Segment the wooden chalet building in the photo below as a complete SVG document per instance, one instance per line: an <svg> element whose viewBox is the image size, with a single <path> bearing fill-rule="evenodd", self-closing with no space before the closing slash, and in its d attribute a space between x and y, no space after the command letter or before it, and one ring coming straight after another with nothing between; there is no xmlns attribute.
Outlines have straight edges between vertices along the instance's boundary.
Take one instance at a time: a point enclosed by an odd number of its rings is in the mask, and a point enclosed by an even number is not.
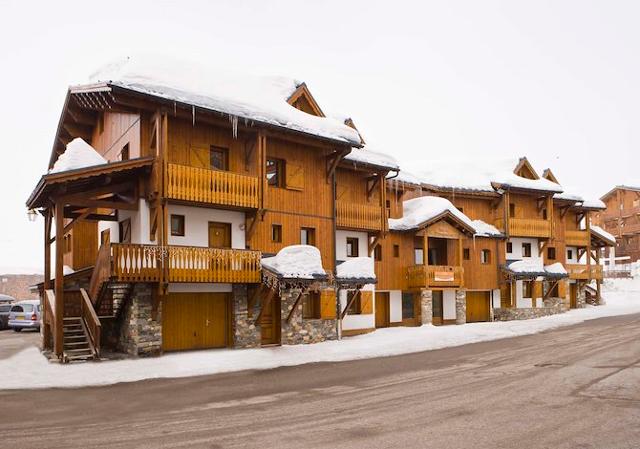
<svg viewBox="0 0 640 449"><path fill-rule="evenodd" d="M640 260L640 186L626 185L620 185L615 187L600 198L607 209L595 215L594 223L615 237L616 241L615 250L615 257L623 257L628 258L623 262L628 263ZM611 256L607 250L606 257Z"/></svg>

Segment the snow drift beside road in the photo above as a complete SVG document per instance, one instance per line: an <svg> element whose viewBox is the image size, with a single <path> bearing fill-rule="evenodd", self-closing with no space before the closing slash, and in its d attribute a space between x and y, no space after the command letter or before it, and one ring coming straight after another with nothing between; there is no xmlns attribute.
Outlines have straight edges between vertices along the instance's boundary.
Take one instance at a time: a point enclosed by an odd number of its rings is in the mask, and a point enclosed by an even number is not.
<svg viewBox="0 0 640 449"><path fill-rule="evenodd" d="M0 375L4 389L21 389L94 386L159 378L189 377L252 369L268 369L317 362L334 362L404 354L531 334L564 326L581 323L586 320L610 316L640 313L640 280L621 279L607 282L604 289L607 305L570 311L566 313L532 320L467 324L460 326L444 326L400 327L380 329L370 334L317 344L243 350L228 349L197 351L166 355L158 358L64 365L47 362L36 347L29 348L5 360L0 360Z"/></svg>

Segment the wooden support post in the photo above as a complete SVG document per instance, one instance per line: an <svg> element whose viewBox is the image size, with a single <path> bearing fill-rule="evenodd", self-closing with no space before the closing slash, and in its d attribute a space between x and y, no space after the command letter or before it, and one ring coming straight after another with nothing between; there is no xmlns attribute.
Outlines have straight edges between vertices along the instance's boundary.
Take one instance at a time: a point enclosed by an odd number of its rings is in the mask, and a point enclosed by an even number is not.
<svg viewBox="0 0 640 449"><path fill-rule="evenodd" d="M51 235L52 219L51 212L51 208L46 208L44 216L44 283L44 290L51 289L51 241L50 243Z"/></svg>
<svg viewBox="0 0 640 449"><path fill-rule="evenodd" d="M553 195L549 195L547 198L547 218L549 222L550 236L552 238L553 238L555 234L554 229L554 220L553 199Z"/></svg>
<svg viewBox="0 0 640 449"><path fill-rule="evenodd" d="M458 238L458 266L462 268L463 254L463 245L462 238ZM464 287L464 275L462 275L460 281L460 288Z"/></svg>
<svg viewBox="0 0 640 449"><path fill-rule="evenodd" d="M64 206L62 203L56 203L55 208L56 232L56 252L55 275L55 327L54 352L58 357L62 357L63 353L63 335L64 301L64 280L63 263L64 249L63 244L64 218L63 214Z"/></svg>
<svg viewBox="0 0 640 449"><path fill-rule="evenodd" d="M344 310L341 312L340 316L340 320L343 320L346 315L347 315L348 311L351 306L360 295L361 289L356 289L355 293L347 303Z"/></svg>
<svg viewBox="0 0 640 449"><path fill-rule="evenodd" d="M504 229L505 235L508 239L509 238L510 230L510 225L509 227L510 219L510 194L508 189L504 194L503 199L504 197L504 206L503 210L504 222Z"/></svg>
<svg viewBox="0 0 640 449"><path fill-rule="evenodd" d="M254 326L260 323L263 314L265 309L270 306L270 304L275 294L275 290L271 288L270 288L266 298L262 301L261 308L260 312L259 313L254 322Z"/></svg>

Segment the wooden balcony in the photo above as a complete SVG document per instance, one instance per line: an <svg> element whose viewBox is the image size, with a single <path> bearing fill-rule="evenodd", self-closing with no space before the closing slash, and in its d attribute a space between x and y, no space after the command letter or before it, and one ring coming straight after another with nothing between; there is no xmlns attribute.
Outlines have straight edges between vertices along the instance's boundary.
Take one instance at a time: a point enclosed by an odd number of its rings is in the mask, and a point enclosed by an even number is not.
<svg viewBox="0 0 640 449"><path fill-rule="evenodd" d="M384 217L381 206L373 206L342 201L337 201L336 210L337 208L337 226L341 228L346 228L358 230L376 231L380 231L384 229Z"/></svg>
<svg viewBox="0 0 640 449"><path fill-rule="evenodd" d="M168 246L163 248L155 245L121 244L111 244L111 279L121 282L157 282L161 280L163 267L166 267L166 278L167 282L246 283L255 283L260 282L260 265L261 253L257 251L244 250L179 246Z"/></svg>
<svg viewBox="0 0 640 449"><path fill-rule="evenodd" d="M551 221L548 220L538 219L509 218L509 235L513 237L522 237L545 238L551 237ZM496 227L503 232L505 231L504 219L497 219L495 223Z"/></svg>
<svg viewBox="0 0 640 449"><path fill-rule="evenodd" d="M569 278L575 280L593 280L591 279L599 280L603 280L603 267L600 265L591 265L589 266L585 264L566 264L565 267L569 275Z"/></svg>
<svg viewBox="0 0 640 449"><path fill-rule="evenodd" d="M410 288L455 288L462 287L464 274L463 268L459 266L414 265L407 268L408 283Z"/></svg>
<svg viewBox="0 0 640 449"><path fill-rule="evenodd" d="M177 200L206 204L211 204L244 208L258 208L258 178L225 171L212 170L175 164L167 164L165 185L167 198Z"/></svg>
<svg viewBox="0 0 640 449"><path fill-rule="evenodd" d="M565 230L565 244L568 246L587 247L589 243L589 235L588 231L584 230Z"/></svg>

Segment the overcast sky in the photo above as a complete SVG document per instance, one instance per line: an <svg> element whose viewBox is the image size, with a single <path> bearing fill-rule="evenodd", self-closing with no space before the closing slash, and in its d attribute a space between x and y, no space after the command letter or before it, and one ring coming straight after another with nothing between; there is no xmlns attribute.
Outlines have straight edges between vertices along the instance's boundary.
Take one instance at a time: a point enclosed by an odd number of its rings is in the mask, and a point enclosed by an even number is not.
<svg viewBox="0 0 640 449"><path fill-rule="evenodd" d="M366 139L395 156L412 170L444 155L527 156L539 171L550 166L563 184L597 198L613 185L635 177L639 166L640 44L640 2L606 1L382 1L327 1L107 2L31 2L0 0L0 133L2 144L0 183L3 201L0 225L0 273L19 267L42 267L42 219L28 223L24 202L46 168L67 85L81 82L103 64L125 56L150 52L204 60L237 70L289 76L305 81L324 110L351 115Z"/></svg>

